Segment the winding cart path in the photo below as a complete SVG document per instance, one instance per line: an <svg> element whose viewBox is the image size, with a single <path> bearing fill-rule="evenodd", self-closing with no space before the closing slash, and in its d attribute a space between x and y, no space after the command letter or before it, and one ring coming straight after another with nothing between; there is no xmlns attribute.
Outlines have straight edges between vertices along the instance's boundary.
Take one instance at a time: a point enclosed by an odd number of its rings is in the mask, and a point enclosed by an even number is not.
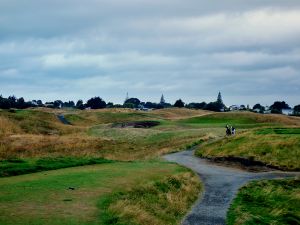
<svg viewBox="0 0 300 225"><path fill-rule="evenodd" d="M171 154L165 155L164 158L169 161L174 162L189 168L196 172L201 178L204 185L204 193L196 203L189 214L185 218L182 223L184 225L221 225L225 224L226 214L230 204L238 191L238 189L250 181L262 179L269 179L289 177L293 177L300 174L299 172L282 172L278 171L254 173L235 168L213 163L205 159L202 159L194 156L194 151L189 150Z"/></svg>

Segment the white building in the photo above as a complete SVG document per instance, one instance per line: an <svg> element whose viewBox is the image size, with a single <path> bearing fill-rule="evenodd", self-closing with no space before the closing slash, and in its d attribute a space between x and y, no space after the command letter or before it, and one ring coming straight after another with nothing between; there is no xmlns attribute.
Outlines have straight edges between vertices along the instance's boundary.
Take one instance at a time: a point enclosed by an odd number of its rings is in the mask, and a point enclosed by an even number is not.
<svg viewBox="0 0 300 225"><path fill-rule="evenodd" d="M291 109L282 109L282 114L287 115L292 115L293 114L293 110Z"/></svg>
<svg viewBox="0 0 300 225"><path fill-rule="evenodd" d="M235 111L240 109L240 106L238 105L233 105L229 107L230 112L231 111Z"/></svg>

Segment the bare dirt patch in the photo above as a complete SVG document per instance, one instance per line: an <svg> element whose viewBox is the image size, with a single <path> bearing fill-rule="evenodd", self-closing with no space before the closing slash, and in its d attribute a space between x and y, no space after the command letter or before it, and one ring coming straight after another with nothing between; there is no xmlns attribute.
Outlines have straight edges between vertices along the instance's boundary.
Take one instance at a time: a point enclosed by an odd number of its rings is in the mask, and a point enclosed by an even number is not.
<svg viewBox="0 0 300 225"><path fill-rule="evenodd" d="M114 128L149 128L154 127L160 125L160 122L156 121L138 121L134 122L130 122L116 123L111 126Z"/></svg>
<svg viewBox="0 0 300 225"><path fill-rule="evenodd" d="M206 159L211 162L222 165L223 166L240 168L241 169L252 172L264 172L278 170L286 170L285 168L281 168L277 166L269 165L260 161L239 157L236 157L231 156L227 157L204 157L204 159Z"/></svg>

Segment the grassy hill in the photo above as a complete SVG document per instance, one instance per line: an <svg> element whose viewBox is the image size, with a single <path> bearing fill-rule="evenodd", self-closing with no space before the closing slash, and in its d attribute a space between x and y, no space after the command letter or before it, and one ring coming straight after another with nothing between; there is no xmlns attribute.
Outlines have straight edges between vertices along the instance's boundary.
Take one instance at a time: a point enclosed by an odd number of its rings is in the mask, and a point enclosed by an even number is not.
<svg viewBox="0 0 300 225"><path fill-rule="evenodd" d="M13 176L0 179L0 224L119 224L178 224L201 190L198 178L191 172L173 164L158 161L157 158L163 154L188 148L201 144L197 149L196 154L201 157L218 158L236 157L256 161L289 170L299 170L300 146L300 119L281 115L263 115L246 112L230 113L216 113L200 110L178 109L174 108L144 112L127 109L81 110L62 110L40 108L34 109L12 111L0 110L0 176ZM225 137L225 127L228 123L238 129L235 137ZM65 125L56 117L61 113L72 125ZM149 121L156 125L152 127L135 126L131 124L142 124ZM12 175L32 173L32 174L17 176Z"/></svg>
<svg viewBox="0 0 300 225"><path fill-rule="evenodd" d="M245 132L234 137L229 137L210 144L203 145L197 150L196 155L203 157L212 157L216 158L225 157L238 157L260 162L286 170L300 170L300 128L264 128Z"/></svg>
<svg viewBox="0 0 300 225"><path fill-rule="evenodd" d="M154 224L179 224L182 218L201 192L201 187L199 179L194 173L174 164L153 160L162 154L179 149L184 148L189 144L209 137L206 131L176 124L176 120L192 116L200 116L203 112L197 111L173 109L167 110L160 110L150 113L116 109L83 111L73 110L29 109L30 110L0 111L0 176L10 176L12 177L0 178L0 224L141 224L149 224L150 220ZM114 125L121 122L150 121L159 121L159 126L148 128L119 127ZM66 119L73 125L64 125L57 118L57 114L64 114ZM123 161L140 160L133 162L119 162ZM26 173L32 174L13 176ZM118 162L109 159L119 160Z"/></svg>
<svg viewBox="0 0 300 225"><path fill-rule="evenodd" d="M0 144L0 159L22 158L23 159L31 158L52 157L72 156L77 157L102 157L117 160L132 160L153 158L165 153L179 149L185 148L188 144L220 134L218 130L207 130L199 129L177 122L179 118L202 115L208 112L203 111L174 109L160 110L149 112L141 112L132 110L116 109L95 110L87 111L71 110L67 111L46 109L40 110L18 110L14 112L0 111L0 133L1 137ZM161 125L150 129L142 128L123 128L113 127L113 124L123 122L145 121L146 120L158 121ZM65 117L72 125L64 125L55 117L59 113L63 113Z"/></svg>
<svg viewBox="0 0 300 225"><path fill-rule="evenodd" d="M150 162L128 162L124 163L118 162L98 165L77 167L4 178L0 178L0 224L4 225L33 224L69 225L84 224L88 225L99 224L149 224L149 221L155 221L156 225L178 224L191 205L196 200L201 187L198 178L188 170L174 164L156 161Z"/></svg>
<svg viewBox="0 0 300 225"><path fill-rule="evenodd" d="M201 147L197 154L201 156L210 157L236 156L250 158L290 169L298 167L293 161L298 154L298 134L279 134L271 133L257 134L257 129L288 127L300 127L300 119L279 115L264 115L252 113L215 113L199 110L178 109L174 108L144 112L127 109L81 110L58 110L48 109L18 110L14 112L0 111L0 159L4 160L17 159L27 160L28 159L50 157L76 157L103 158L126 161L141 159L151 159L166 153L186 148L201 142L223 138L225 133L225 125L230 124L237 128L238 135L233 138L228 138ZM117 127L113 125L117 123L134 122L136 121L157 121L160 125L149 128ZM65 117L72 125L64 125L55 117L59 113L63 113ZM293 158L291 161L283 158ZM291 151L286 154L288 147Z"/></svg>
<svg viewBox="0 0 300 225"><path fill-rule="evenodd" d="M299 196L300 190L300 180L294 179L284 179L280 180L270 180L256 181L252 182L241 189L230 208L227 219L227 225L244 225L269 224L279 225L300 224L300 216L299 212L300 208L300 200Z"/></svg>

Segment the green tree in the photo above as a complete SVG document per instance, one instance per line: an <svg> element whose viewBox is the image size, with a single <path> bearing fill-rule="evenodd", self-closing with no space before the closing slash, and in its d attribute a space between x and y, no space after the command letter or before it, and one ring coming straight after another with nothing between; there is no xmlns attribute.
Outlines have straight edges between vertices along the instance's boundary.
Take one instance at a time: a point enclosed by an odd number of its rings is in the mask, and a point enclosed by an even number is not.
<svg viewBox="0 0 300 225"><path fill-rule="evenodd" d="M17 108L22 109L26 108L26 106L25 101L23 97L22 97L18 99L17 98L16 106Z"/></svg>
<svg viewBox="0 0 300 225"><path fill-rule="evenodd" d="M139 99L135 98L130 98L126 100L124 104L124 107L128 108L129 105L133 105L133 108L137 108L141 102ZM130 106L129 108L131 108Z"/></svg>
<svg viewBox="0 0 300 225"><path fill-rule="evenodd" d="M181 108L185 106L185 103L180 99L176 101L174 105L174 107L176 107Z"/></svg>
<svg viewBox="0 0 300 225"><path fill-rule="evenodd" d="M297 104L294 108L294 114L296 115L300 115L300 103L298 106Z"/></svg>
<svg viewBox="0 0 300 225"><path fill-rule="evenodd" d="M163 93L160 100L160 104L163 105L167 102L165 100L164 97Z"/></svg>
<svg viewBox="0 0 300 225"><path fill-rule="evenodd" d="M253 106L253 110L257 110L255 109L259 110L260 113L263 113L265 111L265 107L264 107L260 104L258 103Z"/></svg>
<svg viewBox="0 0 300 225"><path fill-rule="evenodd" d="M106 107L106 103L102 98L98 97L94 97L94 98L89 99L86 104L86 106L91 108L92 109L101 109Z"/></svg>
<svg viewBox="0 0 300 225"><path fill-rule="evenodd" d="M272 114L273 113L282 113L282 109L290 109L289 105L284 101L276 101L273 103L274 104L270 106Z"/></svg>
<svg viewBox="0 0 300 225"><path fill-rule="evenodd" d="M76 108L81 109L81 110L85 108L84 107L83 100L79 99L81 100L78 100L76 104Z"/></svg>
<svg viewBox="0 0 300 225"><path fill-rule="evenodd" d="M218 104L224 106L223 100L222 99L221 92L218 93L217 102Z"/></svg>

